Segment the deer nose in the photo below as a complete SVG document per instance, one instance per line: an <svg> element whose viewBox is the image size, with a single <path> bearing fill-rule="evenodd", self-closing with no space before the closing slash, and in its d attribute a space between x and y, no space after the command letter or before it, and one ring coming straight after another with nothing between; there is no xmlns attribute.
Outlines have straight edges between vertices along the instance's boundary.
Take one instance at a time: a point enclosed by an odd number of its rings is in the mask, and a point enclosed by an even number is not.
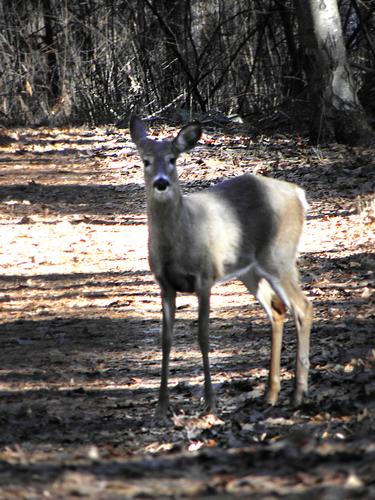
<svg viewBox="0 0 375 500"><path fill-rule="evenodd" d="M154 188L159 191L165 191L170 185L170 181L165 177L159 177L154 180L153 185Z"/></svg>

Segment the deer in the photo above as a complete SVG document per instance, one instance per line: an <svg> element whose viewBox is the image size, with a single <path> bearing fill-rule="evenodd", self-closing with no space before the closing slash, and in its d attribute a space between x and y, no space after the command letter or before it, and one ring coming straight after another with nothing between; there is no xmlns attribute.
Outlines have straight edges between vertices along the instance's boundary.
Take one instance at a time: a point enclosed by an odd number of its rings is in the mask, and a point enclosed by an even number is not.
<svg viewBox="0 0 375 500"><path fill-rule="evenodd" d="M132 115L130 121L130 134L144 165L144 178L147 213L149 266L160 288L162 311L161 344L162 350L161 377L156 414L157 419L166 419L169 409L169 391L168 386L169 364L175 318L177 293L196 294L198 301L198 341L203 361L204 381L204 411L216 413L216 400L211 380L209 357L209 322L211 289L217 283L233 279L239 279L263 307L272 326L270 367L265 401L271 405L277 405L280 389L280 363L283 329L288 311L293 315L297 333L297 347L295 367L294 405L300 405L308 389L310 334L312 323L312 305L301 289L297 260L299 242L302 234L306 211L308 207L304 190L293 183L268 177L248 173L225 180L201 191L183 195L179 184L176 161L181 154L192 149L201 138L202 128L199 122L191 122L184 126L173 139L154 139L148 136L145 123L137 115Z"/></svg>

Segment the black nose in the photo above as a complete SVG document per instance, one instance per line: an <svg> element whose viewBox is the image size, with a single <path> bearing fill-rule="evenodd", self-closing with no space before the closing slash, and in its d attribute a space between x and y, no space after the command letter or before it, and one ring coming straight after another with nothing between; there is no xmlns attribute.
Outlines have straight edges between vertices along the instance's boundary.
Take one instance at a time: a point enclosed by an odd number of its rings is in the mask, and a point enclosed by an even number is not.
<svg viewBox="0 0 375 500"><path fill-rule="evenodd" d="M153 184L153 187L159 191L165 191L170 185L170 183L168 179L163 177L155 179L155 180Z"/></svg>

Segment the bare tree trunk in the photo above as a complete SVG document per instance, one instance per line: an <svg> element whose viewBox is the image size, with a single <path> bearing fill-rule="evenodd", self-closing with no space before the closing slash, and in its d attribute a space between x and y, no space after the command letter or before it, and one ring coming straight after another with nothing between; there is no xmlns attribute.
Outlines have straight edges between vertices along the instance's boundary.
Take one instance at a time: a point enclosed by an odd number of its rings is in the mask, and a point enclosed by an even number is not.
<svg viewBox="0 0 375 500"><path fill-rule="evenodd" d="M295 0L299 25L300 37L304 51L304 69L308 83L308 88L313 111L310 131L311 139L315 142L333 140L351 145L367 145L375 143L375 135L366 120L364 111L358 99L355 86L347 59L340 17L336 0Z"/></svg>
<svg viewBox="0 0 375 500"><path fill-rule="evenodd" d="M178 42L181 37L180 31L174 32L174 29L178 30L179 25L181 31L183 31L182 20L184 18L181 5L175 0L168 3L164 0L158 0L156 3L149 0L143 0L158 20L161 30L164 34L165 39L166 53L171 62L173 62L173 66L170 66L168 73L177 70L177 65L174 61L174 58L180 67L180 71L183 75L188 87L188 93L191 93L196 101L199 105L202 111L206 111L207 104L206 100L201 93L198 87L199 81L199 75L197 75L194 67L189 64L189 59L183 51L182 48ZM167 4L171 8L175 18L173 22L170 21L171 13L165 14ZM184 9L190 6L184 2ZM178 16L175 12L180 9Z"/></svg>
<svg viewBox="0 0 375 500"><path fill-rule="evenodd" d="M276 5L279 12L285 35L285 40L290 58L290 64L287 69L290 76L285 78L284 89L284 93L292 98L298 96L304 89L304 83L302 77L301 59L297 45L297 41L293 31L293 21L291 15L291 4L282 0L275 0Z"/></svg>
<svg viewBox="0 0 375 500"><path fill-rule="evenodd" d="M48 82L49 86L48 88L50 105L53 106L60 94L59 67L58 69L57 53L55 45L55 34L53 22L53 12L51 0L43 0L42 3L45 28L45 33L44 40L46 47L46 56L48 76Z"/></svg>

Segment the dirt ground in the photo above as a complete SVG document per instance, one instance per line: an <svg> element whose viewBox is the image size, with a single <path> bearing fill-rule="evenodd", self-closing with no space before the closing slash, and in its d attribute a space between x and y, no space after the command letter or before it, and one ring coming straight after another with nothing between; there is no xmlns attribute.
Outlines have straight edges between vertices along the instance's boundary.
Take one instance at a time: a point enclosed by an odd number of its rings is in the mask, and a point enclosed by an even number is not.
<svg viewBox="0 0 375 500"><path fill-rule="evenodd" d="M319 498L328 499L375 498L375 448L374 235L375 219L373 150L352 150L343 146L311 147L300 137L256 136L237 130L218 131L208 128L198 148L180 160L179 171L184 192L198 190L227 177L250 171L296 182L306 189L310 205L300 262L303 287L315 306L311 345L310 395L298 410L291 405L296 340L292 322L287 322L282 355L282 390L279 405L268 408L263 399L270 355L270 331L265 315L239 282L223 284L213 289L211 320L211 366L219 403L217 416L202 414L202 366L196 338L196 299L188 294L179 296L170 385L173 415L168 426L154 421L160 372L160 305L157 287L148 270L146 244L147 236L141 164L126 129L107 128L21 129L12 132L14 141L0 147L0 359L0 499L73 498L113 499L128 498ZM157 134L168 135L173 131L166 127L157 129Z"/></svg>

